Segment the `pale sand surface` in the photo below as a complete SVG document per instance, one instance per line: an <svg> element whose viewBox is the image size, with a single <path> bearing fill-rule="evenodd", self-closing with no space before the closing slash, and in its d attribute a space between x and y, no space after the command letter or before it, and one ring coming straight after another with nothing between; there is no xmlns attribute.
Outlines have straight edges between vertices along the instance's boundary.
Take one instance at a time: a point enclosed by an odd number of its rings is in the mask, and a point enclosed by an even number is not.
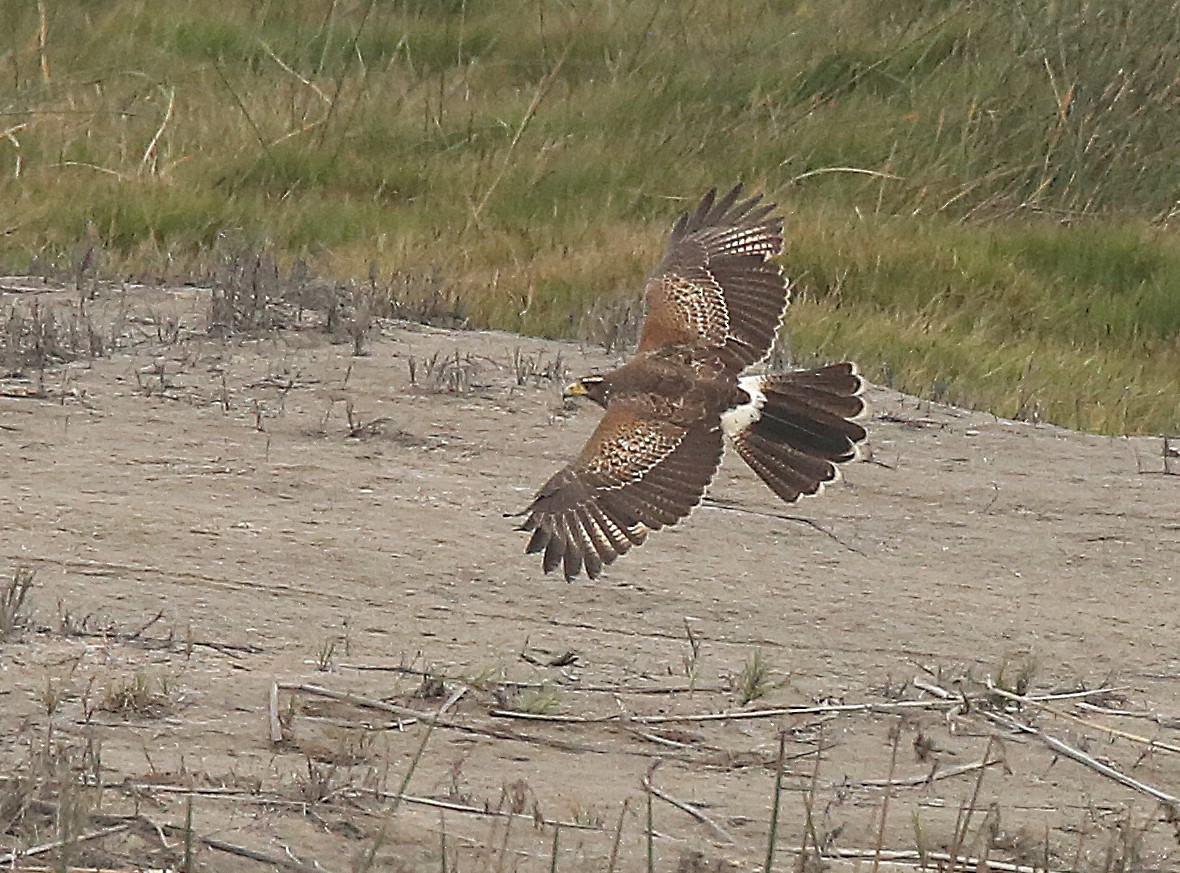
<svg viewBox="0 0 1180 873"><path fill-rule="evenodd" d="M550 870L554 829L532 819L560 820L559 871L604 870L625 800L618 870L646 869L644 775L664 794L697 808L705 822L654 798L656 870L760 870L765 856L779 735L786 737L777 870L795 870L810 807L814 836L830 850L946 850L969 806L963 853L1058 869L1103 870L1109 853L1138 854L1141 869L1171 869L1177 862L1177 833L1154 800L995 722L1000 704L980 697L990 677L1012 687L1023 669L1032 694L1112 687L1112 693L1009 708L1006 713L1167 794L1180 794L1180 476L1165 475L1160 439L1106 439L931 404L873 388L870 455L820 498L785 507L731 454L710 494L740 511L703 506L682 527L657 533L594 583L545 577L510 518L549 475L577 452L600 416L596 407L562 408L559 380L517 375L514 354L572 377L614 363L598 349L505 335L385 324L364 358L312 329L226 343L203 336L207 291L109 288L87 305L94 323L120 323L128 345L112 356L0 381L0 570L33 569L32 628L0 647L0 779L45 772L45 753L106 786L87 795L98 811L182 826L189 795L194 832L275 856L347 871L374 848L373 869L439 871L443 843L459 870ZM427 741L406 793L477 810L520 808L530 817L510 820L407 801L391 816L391 802L426 733L395 715L284 688L278 693L285 740L271 743L267 699L273 683L309 684L431 713L466 686ZM88 842L75 864L177 867L184 841L137 831ZM742 710L733 688L756 656L772 670L765 696L743 708L781 710L758 718L645 723L636 717ZM24 280L0 280L2 311L75 299ZM914 679L965 697L966 703L871 712L839 710L834 704L934 700ZM142 677L163 705L143 714L113 712L112 692ZM60 834L44 807L0 841L0 853ZM258 870L266 864L199 846L193 869ZM493 712L523 708L611 721L563 723L500 717ZM1001 763L926 782L987 755ZM1110 734L1104 727L1177 746L1172 751ZM155 327L176 319L180 339L161 343ZM871 869L871 861L828 860L829 870ZM439 371L439 359L459 355L459 374ZM421 675L391 666L449 677L426 688Z"/></svg>

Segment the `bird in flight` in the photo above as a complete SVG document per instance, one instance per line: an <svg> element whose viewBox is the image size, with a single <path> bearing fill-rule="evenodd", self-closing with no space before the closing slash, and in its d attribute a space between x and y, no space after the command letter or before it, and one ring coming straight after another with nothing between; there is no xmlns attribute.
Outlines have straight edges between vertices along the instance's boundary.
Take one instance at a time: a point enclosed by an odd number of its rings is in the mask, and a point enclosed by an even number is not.
<svg viewBox="0 0 1180 873"><path fill-rule="evenodd" d="M710 190L694 212L681 215L674 225L664 258L646 283L644 325L636 355L615 371L586 377L565 388L565 395L586 397L607 410L580 455L539 489L520 529L532 532L525 553L541 553L546 574L560 567L568 581L584 570L591 579L654 531L682 520L700 503L721 462L726 437L744 460L781 499L789 503L838 479L838 464L854 459L867 431L855 420L864 413L863 382L852 362L790 372L744 375L769 357L789 302L789 288L779 266L769 260L783 251L783 223L773 204L762 204L760 195L743 200L740 183L722 198Z"/></svg>

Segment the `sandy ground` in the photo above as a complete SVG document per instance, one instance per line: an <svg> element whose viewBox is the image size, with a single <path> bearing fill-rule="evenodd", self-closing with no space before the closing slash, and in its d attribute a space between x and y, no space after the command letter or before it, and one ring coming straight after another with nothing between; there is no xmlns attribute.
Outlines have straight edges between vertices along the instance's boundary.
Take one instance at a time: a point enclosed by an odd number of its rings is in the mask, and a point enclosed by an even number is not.
<svg viewBox="0 0 1180 873"><path fill-rule="evenodd" d="M763 870L779 759L783 759L775 870L871 870L879 848L887 869L947 868L940 851L1051 870L1165 870L1180 864L1176 817L1149 792L1180 796L1180 475L1167 472L1160 439L1106 439L924 403L888 390L872 390L871 455L821 498L785 507L732 455L704 508L621 560L596 584L544 576L512 519L547 476L575 454L599 418L595 407L563 408L561 382L613 362L597 349L497 334L380 324L364 357L310 329L224 342L206 336L207 290L108 289L86 304L90 320L123 344L114 354L0 379L0 583L25 568L36 575L16 629L0 650L0 854L92 836L19 863L213 870L308 869L592 871L614 869L647 870L649 802L656 871ZM77 294L1 279L3 314L56 311L59 330L77 313Z"/></svg>

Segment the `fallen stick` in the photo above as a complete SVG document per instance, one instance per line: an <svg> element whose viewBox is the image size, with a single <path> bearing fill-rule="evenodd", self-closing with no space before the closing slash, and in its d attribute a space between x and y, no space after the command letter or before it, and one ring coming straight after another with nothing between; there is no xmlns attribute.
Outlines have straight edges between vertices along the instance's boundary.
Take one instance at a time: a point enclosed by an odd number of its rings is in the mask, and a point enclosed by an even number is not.
<svg viewBox="0 0 1180 873"><path fill-rule="evenodd" d="M407 717L406 721L399 720L398 725L409 725L421 721L428 722L433 720L429 715L415 711L411 708L387 703L383 701L346 692L341 692L315 685L303 683L275 683L278 690L295 691L347 703L355 706Z"/></svg>
<svg viewBox="0 0 1180 873"><path fill-rule="evenodd" d="M44 853L64 846L97 839L130 830L134 827L149 829L155 835L167 835L195 840L212 849L300 873L328 873L319 863L309 864L287 857L277 856L195 833L191 828L166 823L159 824L141 815L133 816L117 816L106 814L94 814L89 817L96 822L115 822L99 830L66 840L61 840L0 856L0 863L11 864L22 858ZM50 814L60 814L60 805L48 801L32 800L29 807Z"/></svg>
<svg viewBox="0 0 1180 873"><path fill-rule="evenodd" d="M439 709L437 714L440 716L445 714L449 710L466 694L469 689L467 685L462 685L452 693Z"/></svg>
<svg viewBox="0 0 1180 873"><path fill-rule="evenodd" d="M642 780L643 787L653 795L661 799L690 816L710 829L724 842L732 843L733 839L721 826L708 817L695 806L679 800L651 784L650 775L645 775Z"/></svg>
<svg viewBox="0 0 1180 873"><path fill-rule="evenodd" d="M1041 701L1030 699L993 686L989 682L989 687L998 695L1017 702L1028 703L1053 715L1075 722L1091 729L1100 731L1112 736L1143 744L1153 748L1180 754L1180 747L1163 741L1154 740L1104 725L1058 709L1047 705ZM1112 714L1126 715L1133 714L1116 711ZM1094 707L1096 711L1102 712L1102 708ZM1086 701L1080 701L1078 705L1084 705Z"/></svg>
<svg viewBox="0 0 1180 873"><path fill-rule="evenodd" d="M0 856L0 864L13 865L21 859L44 854L58 849L104 838L130 829L130 824L122 823L77 836L42 844L21 850L15 850Z"/></svg>
<svg viewBox="0 0 1180 873"><path fill-rule="evenodd" d="M268 705L270 736L270 740L272 744L278 744L282 742L283 736L281 721L279 716L278 695L278 682L272 682L269 690Z"/></svg>
<svg viewBox="0 0 1180 873"><path fill-rule="evenodd" d="M1034 704L1041 704L1055 701L1078 700L1098 695L1104 695L1127 689L1123 687L1104 686L1096 689L1085 689L1077 691L1021 696L1006 692L1007 695L1018 701ZM987 699L987 695L955 693L927 680L920 676L916 676L910 681L913 686L943 699L969 703ZM1000 692L1003 690L993 685L989 685L989 691Z"/></svg>
<svg viewBox="0 0 1180 873"><path fill-rule="evenodd" d="M1133 778L1037 728L1020 721L1007 713L983 710L981 714L989 720L1017 732L1035 737L1054 751L1077 762L1118 783L1168 804L1180 804L1180 799ZM1049 697L1045 696L1034 698L1017 695L994 687L990 689L1001 696L1023 702L1038 703ZM923 682L922 687L936 695L944 695L943 699L958 699L950 692L933 683ZM1059 695L1051 699L1060 699L1065 695ZM1111 689L1101 689L1105 693ZM1082 692L1072 692L1076 696Z"/></svg>
<svg viewBox="0 0 1180 873"><path fill-rule="evenodd" d="M954 862L954 869L999 871L997 873L1046 873L1044 867L1027 865L966 856L955 856L946 852L932 851L920 852L916 850L883 850L878 854L882 864L892 864L928 869L930 861L946 864ZM818 854L820 858L826 860L872 860L878 856L876 849L850 849L830 848Z"/></svg>
<svg viewBox="0 0 1180 873"><path fill-rule="evenodd" d="M1106 707L1080 700L1076 705L1080 708L1101 714L1122 717L1137 718L1151 721L1161 726L1175 728L1180 726L1180 716L1166 714L1144 710L1129 710Z"/></svg>
<svg viewBox="0 0 1180 873"><path fill-rule="evenodd" d="M899 709L920 709L943 708L948 704L945 700L915 700L895 702L844 704L774 708L758 710L733 710L711 713L650 716L615 714L599 716L550 715L498 709L492 710L488 714L494 717L553 723L581 723L585 724L619 722L630 722L642 724L692 723L717 721L746 720L813 714L830 714L879 711L887 712Z"/></svg>
<svg viewBox="0 0 1180 873"><path fill-rule="evenodd" d="M355 797L375 796L388 800L400 799L402 802L466 814L486 817L526 819L530 822L537 823L538 819L532 814L495 810L431 798L416 796L403 793L385 792L357 791L353 792L345 792L346 796ZM575 822L543 818L539 819L540 824L568 829L588 831L602 831L603 827Z"/></svg>
<svg viewBox="0 0 1180 873"><path fill-rule="evenodd" d="M562 682L525 682L503 679L499 680L488 680L486 684L495 686L530 689L549 689L556 685L566 691L589 693L651 695L667 695L701 693L719 693L724 690L719 686L699 686L687 685L665 686L591 685L586 686ZM435 677L451 682L473 686L472 680L468 677L450 675L398 665L362 664L343 663L336 665L338 670L354 670L362 672L394 672L412 676Z"/></svg>
<svg viewBox="0 0 1180 873"><path fill-rule="evenodd" d="M1180 747L1166 742L1145 737L1102 724L1051 708L1046 708L1046 711L1058 716L1075 722L1086 727L1106 733L1111 736L1142 744L1151 748L1180 754Z"/></svg>
<svg viewBox="0 0 1180 873"><path fill-rule="evenodd" d="M1002 763L1003 758L994 758L934 771L926 776L916 776L897 779L868 779L859 781L857 785L869 787L896 787L919 786L962 775Z"/></svg>
<svg viewBox="0 0 1180 873"><path fill-rule="evenodd" d="M633 729L628 732L638 738L652 743L670 748L681 750L690 750L702 748L700 745L675 741L649 732ZM712 750L712 747L704 747Z"/></svg>
<svg viewBox="0 0 1180 873"><path fill-rule="evenodd" d="M587 745L522 734L511 731L480 728L450 719L442 718L410 708L345 692L336 691L319 686L303 683L278 683L281 690L296 691L348 703L356 706L404 716L398 723L399 728L404 725L413 723L410 718L424 723L469 734L546 746L564 751L608 755L610 751ZM656 757L656 753L631 750L624 753L644 757Z"/></svg>
<svg viewBox="0 0 1180 873"><path fill-rule="evenodd" d="M279 856L220 840L215 838L194 834L195 838L206 847L219 851L299 873L328 873L319 863L309 864L292 858ZM161 827L175 835L181 835L184 829L173 825L164 825Z"/></svg>
<svg viewBox="0 0 1180 873"><path fill-rule="evenodd" d="M1051 749L1125 786L1145 794L1161 802L1173 805L1180 804L1179 798L1133 778L1054 737L1038 729L1024 723L1006 714L992 712L984 713L989 719L1019 732L1035 736Z"/></svg>
<svg viewBox="0 0 1180 873"><path fill-rule="evenodd" d="M788 716L874 712L886 713L911 709L937 709L987 699L983 694L958 696L931 684L915 680L915 686L934 693L934 689L938 688L938 699L931 699L783 707L754 710L733 710L713 713L649 716L630 716L622 714L587 716L540 714L512 710L494 709L488 713L494 717L553 723L586 724L617 722L629 722L643 724L658 724L758 719ZM1062 700L1107 693L1113 689L1104 688L1094 690L1026 698L1031 701Z"/></svg>

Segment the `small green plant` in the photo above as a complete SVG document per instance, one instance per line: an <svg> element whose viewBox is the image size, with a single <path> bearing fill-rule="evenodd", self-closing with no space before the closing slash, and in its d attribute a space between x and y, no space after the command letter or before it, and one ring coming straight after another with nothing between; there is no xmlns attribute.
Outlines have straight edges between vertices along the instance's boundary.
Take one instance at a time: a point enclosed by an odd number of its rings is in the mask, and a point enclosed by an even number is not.
<svg viewBox="0 0 1180 873"><path fill-rule="evenodd" d="M741 671L732 681L732 691L743 706L762 698L785 680L775 680L773 665L765 659L760 649L756 649L752 657L744 665Z"/></svg>
<svg viewBox="0 0 1180 873"><path fill-rule="evenodd" d="M486 667L462 679L463 683L478 691L486 691L498 688L504 680L504 668Z"/></svg>
<svg viewBox="0 0 1180 873"><path fill-rule="evenodd" d="M324 672L331 672L333 668L334 658L338 640L334 637L330 637L321 641L315 651L315 663L317 671Z"/></svg>
<svg viewBox="0 0 1180 873"><path fill-rule="evenodd" d="M547 715L556 712L560 706L561 697L559 692L553 688L526 688L516 695L512 701L512 708L519 712L537 715Z"/></svg>
<svg viewBox="0 0 1180 873"><path fill-rule="evenodd" d="M10 582L6 583L0 591L0 642L11 638L19 631L27 626L30 620L26 612L28 596L34 584L35 572L28 567L17 567Z"/></svg>

